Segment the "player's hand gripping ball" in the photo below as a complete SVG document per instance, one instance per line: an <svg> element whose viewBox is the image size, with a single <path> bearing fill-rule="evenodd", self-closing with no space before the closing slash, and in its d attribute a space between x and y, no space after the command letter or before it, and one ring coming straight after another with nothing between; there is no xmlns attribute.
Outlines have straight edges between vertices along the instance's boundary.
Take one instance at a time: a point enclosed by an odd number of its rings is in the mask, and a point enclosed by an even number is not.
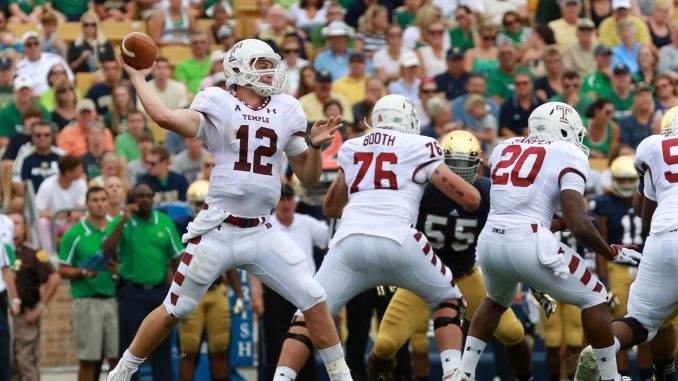
<svg viewBox="0 0 678 381"><path fill-rule="evenodd" d="M158 50L157 47L153 41L148 35L138 32L134 32L127 35L122 42L121 47L121 55L124 62L130 66L138 70L142 70L152 66L156 59Z"/></svg>

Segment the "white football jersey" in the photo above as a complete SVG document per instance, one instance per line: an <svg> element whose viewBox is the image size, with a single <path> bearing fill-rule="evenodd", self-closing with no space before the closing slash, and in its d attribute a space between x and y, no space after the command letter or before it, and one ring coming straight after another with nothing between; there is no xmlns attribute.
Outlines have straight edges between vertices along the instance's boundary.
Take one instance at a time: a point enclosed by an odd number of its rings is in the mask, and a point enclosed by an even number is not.
<svg viewBox="0 0 678 381"><path fill-rule="evenodd" d="M562 141L553 141L535 137L529 138L519 137L502 141L494 150L489 160L492 184L490 193L491 207L487 223L499 227L511 227L520 224L539 224L549 228L555 211L560 209L561 178L568 173L573 173L582 177L585 182L589 167L588 160L585 154L573 144ZM584 187L578 190L584 194Z"/></svg>
<svg viewBox="0 0 678 381"><path fill-rule="evenodd" d="M206 200L207 205L244 217L255 217L269 214L279 201L281 185L280 174L280 164L283 151L289 156L296 156L307 149L305 138L307 122L300 104L295 98L285 94L276 95L270 98L256 109L251 108L228 91L215 87L210 87L198 93L190 108L201 113L201 127L197 137L204 140L213 156L216 164L211 174L209 190Z"/></svg>
<svg viewBox="0 0 678 381"><path fill-rule="evenodd" d="M442 150L437 141L432 138L389 130L375 129L369 134L346 141L342 146L338 155L339 166L344 173L349 192L349 201L343 212L340 225L332 240L336 242L352 234L364 234L390 238L401 244L416 221L420 202L426 185L432 172L444 159Z"/></svg>
<svg viewBox="0 0 678 381"><path fill-rule="evenodd" d="M678 228L678 136L671 133L649 136L637 147L635 163L639 174L645 178L643 192L646 197L657 202L658 206L653 215L651 223L651 234L655 234L669 231Z"/></svg>

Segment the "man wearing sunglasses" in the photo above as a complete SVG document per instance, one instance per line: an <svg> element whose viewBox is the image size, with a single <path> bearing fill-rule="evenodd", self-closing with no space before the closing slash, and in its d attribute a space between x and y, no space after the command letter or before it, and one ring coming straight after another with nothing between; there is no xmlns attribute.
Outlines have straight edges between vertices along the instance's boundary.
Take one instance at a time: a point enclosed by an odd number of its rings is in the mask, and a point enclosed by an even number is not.
<svg viewBox="0 0 678 381"><path fill-rule="evenodd" d="M566 71L571 70L576 72L582 77L596 70L596 63L594 55L595 25L590 19L579 19L577 23L577 28L576 33L577 41L565 49L562 54L563 67Z"/></svg>
<svg viewBox="0 0 678 381"><path fill-rule="evenodd" d="M581 91L581 78L575 71L567 71L562 74L561 80L564 90L562 94L558 94L549 99L549 102L562 102L570 105L581 115L585 115L588 108L595 100Z"/></svg>
<svg viewBox="0 0 678 381"><path fill-rule="evenodd" d="M24 51L24 58L19 61L16 66L16 75L25 75L33 81L33 89L34 95L39 96L49 88L46 75L54 64L61 64L65 69L69 80L74 82L74 75L66 61L60 55L41 51L40 36L36 31L28 31L22 35L21 41Z"/></svg>

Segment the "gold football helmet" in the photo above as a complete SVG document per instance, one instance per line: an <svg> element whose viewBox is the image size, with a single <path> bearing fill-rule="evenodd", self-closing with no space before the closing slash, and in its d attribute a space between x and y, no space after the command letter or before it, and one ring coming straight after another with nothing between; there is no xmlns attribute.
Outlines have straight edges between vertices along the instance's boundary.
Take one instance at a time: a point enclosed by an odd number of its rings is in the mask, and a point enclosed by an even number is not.
<svg viewBox="0 0 678 381"><path fill-rule="evenodd" d="M632 197L638 183L638 175L634 165L634 157L630 155L624 155L616 158L612 163L610 167L612 182L611 190L613 194L619 197L626 198Z"/></svg>
<svg viewBox="0 0 678 381"><path fill-rule="evenodd" d="M187 194L187 199L191 209L193 213L197 214L202 207L208 193L209 186L209 182L206 180L196 180L188 187Z"/></svg>
<svg viewBox="0 0 678 381"><path fill-rule="evenodd" d="M442 138L441 143L444 153L446 165L456 174L469 183L473 183L477 175L478 168L482 162L481 153L482 153L480 143L474 135L467 131L460 130L456 130L449 133Z"/></svg>
<svg viewBox="0 0 678 381"><path fill-rule="evenodd" d="M661 121L661 133L671 132L678 135L678 118L676 118L676 114L678 111L678 105L668 110L664 115Z"/></svg>

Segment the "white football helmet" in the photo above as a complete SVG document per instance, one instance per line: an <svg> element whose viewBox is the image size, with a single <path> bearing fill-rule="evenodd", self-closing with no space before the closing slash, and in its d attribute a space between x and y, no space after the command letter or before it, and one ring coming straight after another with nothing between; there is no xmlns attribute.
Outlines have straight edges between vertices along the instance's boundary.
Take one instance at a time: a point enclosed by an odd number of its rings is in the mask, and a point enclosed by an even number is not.
<svg viewBox="0 0 678 381"><path fill-rule="evenodd" d="M257 39L246 39L235 44L228 50L223 61L224 71L229 85L237 85L251 88L256 94L262 97L268 97L280 93L286 80L286 72L279 68L281 57L266 43ZM257 70L253 67L258 60L272 62L272 69L261 70ZM261 79L266 76L272 76L271 84L262 83Z"/></svg>
<svg viewBox="0 0 678 381"><path fill-rule="evenodd" d="M531 114L528 120L528 126L529 136L543 137L547 139L565 141L573 144L582 150L588 158L589 152L589 148L583 144L583 140L588 132L581 119L577 111L569 105L561 102L548 102L536 108Z"/></svg>
<svg viewBox="0 0 678 381"><path fill-rule="evenodd" d="M371 128L378 129L378 128L395 130L410 134L419 135L420 131L420 121L417 115L416 107L412 101L402 95L392 94L380 98L376 103L373 109L371 117Z"/></svg>

